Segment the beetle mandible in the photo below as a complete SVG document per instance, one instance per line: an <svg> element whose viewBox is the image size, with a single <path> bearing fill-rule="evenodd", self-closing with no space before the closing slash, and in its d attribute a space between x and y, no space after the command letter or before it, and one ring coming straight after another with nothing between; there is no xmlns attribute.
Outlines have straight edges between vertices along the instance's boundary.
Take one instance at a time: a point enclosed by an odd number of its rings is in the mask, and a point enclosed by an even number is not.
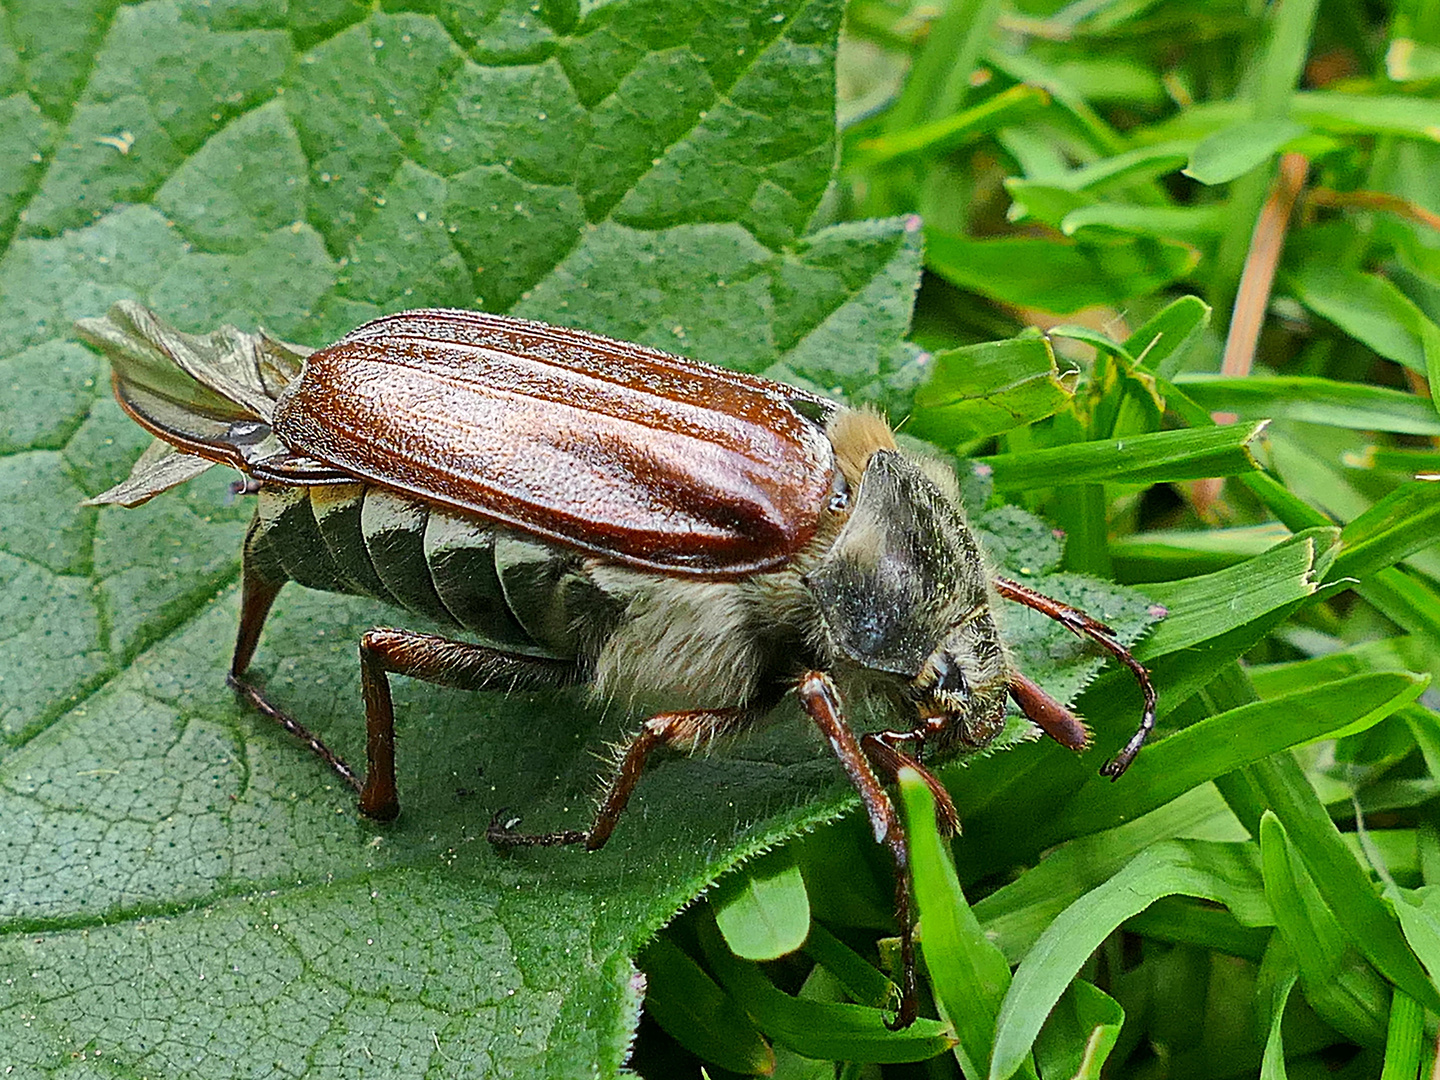
<svg viewBox="0 0 1440 1080"><path fill-rule="evenodd" d="M916 1004L908 850L903 825L884 787L904 767L916 768L934 792L942 830L958 827L953 801L921 760L985 746L1003 726L1007 698L1062 745L1081 751L1090 739L1083 722L1013 667L990 611L996 596L1026 604L1096 642L1135 672L1145 700L1138 731L1102 771L1117 778L1134 759L1155 721L1155 693L1144 669L1105 626L1078 610L988 572L947 466L899 448L884 420L789 386L594 335L513 318L458 310L417 310L378 318L316 353L228 327L204 337L176 332L139 304L119 302L104 319L81 320L78 332L110 357L119 404L157 439L125 481L91 501L136 505L220 462L242 471L259 504L244 545L240 628L227 681L252 705L302 739L359 792L360 811L382 821L398 815L390 674L473 690L587 685L599 699L686 701L687 708L649 716L624 748L588 828L526 835L496 817L486 835L499 846L606 843L652 752L662 746L690 752L753 725L791 692L832 748L897 866L896 903L904 967L897 1027L914 1020ZM288 581L323 590L375 597L480 639L483 644L386 627L370 630L359 643L369 759L363 779L245 676L274 598ZM856 736L843 703L855 697L880 698L903 724Z"/></svg>

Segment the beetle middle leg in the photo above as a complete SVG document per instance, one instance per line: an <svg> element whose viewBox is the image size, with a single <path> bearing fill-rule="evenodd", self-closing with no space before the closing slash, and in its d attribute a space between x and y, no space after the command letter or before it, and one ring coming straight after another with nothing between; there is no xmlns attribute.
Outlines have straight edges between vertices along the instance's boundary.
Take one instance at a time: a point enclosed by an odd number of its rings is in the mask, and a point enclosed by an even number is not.
<svg viewBox="0 0 1440 1080"><path fill-rule="evenodd" d="M649 718L626 747L589 828L585 830L563 830L539 834L518 833L501 822L503 812L496 814L487 831L487 839L497 847L554 846L580 843L592 851L602 847L610 837L642 774L646 760L653 751L662 746L692 753L712 740L748 727L754 719L754 712L747 707L728 708L664 713Z"/></svg>
<svg viewBox="0 0 1440 1080"><path fill-rule="evenodd" d="M900 770L907 767L915 770L930 789L935 803L937 826L943 837L952 837L958 833L960 828L959 816L949 793L942 782L921 763L919 755L923 745L923 730L887 731L864 734L859 744L874 767L892 782L897 782ZM913 754L901 749L899 744L913 742L915 746Z"/></svg>
<svg viewBox="0 0 1440 1080"><path fill-rule="evenodd" d="M499 688L508 691L557 687L574 682L576 673L573 662L521 655L433 635L391 628L376 628L366 632L360 642L361 680L366 713L368 770L360 795L360 812L376 820L392 820L399 812L394 760L394 713L388 675L397 674L444 686L473 691Z"/></svg>

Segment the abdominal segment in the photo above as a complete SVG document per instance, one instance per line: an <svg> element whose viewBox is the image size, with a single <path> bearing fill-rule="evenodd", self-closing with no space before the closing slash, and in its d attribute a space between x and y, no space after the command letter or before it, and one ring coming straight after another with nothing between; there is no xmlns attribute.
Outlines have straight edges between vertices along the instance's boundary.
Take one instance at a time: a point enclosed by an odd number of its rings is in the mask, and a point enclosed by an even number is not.
<svg viewBox="0 0 1440 1080"><path fill-rule="evenodd" d="M576 657L582 639L614 616L615 602L589 579L580 555L473 516L449 511L385 488L361 483L285 486L267 483L259 494L259 507L244 549L247 564L270 581L290 580L319 590L373 597L446 625L460 628L501 649L566 658Z"/></svg>

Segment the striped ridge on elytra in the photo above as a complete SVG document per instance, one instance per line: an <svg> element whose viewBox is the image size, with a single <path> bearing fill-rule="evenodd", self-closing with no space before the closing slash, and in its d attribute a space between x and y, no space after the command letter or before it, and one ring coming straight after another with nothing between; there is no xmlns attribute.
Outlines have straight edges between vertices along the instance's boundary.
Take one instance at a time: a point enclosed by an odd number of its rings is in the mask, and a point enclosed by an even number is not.
<svg viewBox="0 0 1440 1080"><path fill-rule="evenodd" d="M259 492L259 508L247 542L247 557L267 579L290 580L314 589L372 597L466 631L499 648L571 658L580 652L583 626L598 627L616 613L616 602L603 593L585 572L581 555L467 515L454 513L381 487L359 483L291 487L267 483Z"/></svg>

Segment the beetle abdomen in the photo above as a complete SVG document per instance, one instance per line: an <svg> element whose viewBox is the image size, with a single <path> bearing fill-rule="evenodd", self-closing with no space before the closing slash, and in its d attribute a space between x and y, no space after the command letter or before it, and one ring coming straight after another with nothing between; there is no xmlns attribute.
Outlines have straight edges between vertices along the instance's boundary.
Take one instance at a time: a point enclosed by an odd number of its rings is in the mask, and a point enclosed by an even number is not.
<svg viewBox="0 0 1440 1080"><path fill-rule="evenodd" d="M256 520L247 542L246 556L264 576L284 578L318 590L373 597L477 635L496 647L568 658L580 653L582 642L602 638L617 612L617 604L586 575L581 557L569 549L543 543L473 517L452 513L381 487L356 483L298 487L267 484L261 491Z"/></svg>

